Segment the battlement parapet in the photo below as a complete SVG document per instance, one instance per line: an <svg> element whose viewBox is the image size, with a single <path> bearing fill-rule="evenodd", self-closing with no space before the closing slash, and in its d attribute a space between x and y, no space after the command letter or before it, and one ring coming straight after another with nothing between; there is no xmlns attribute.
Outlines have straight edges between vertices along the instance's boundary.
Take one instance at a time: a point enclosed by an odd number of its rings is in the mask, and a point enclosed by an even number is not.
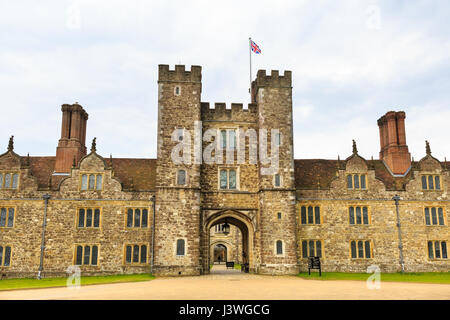
<svg viewBox="0 0 450 320"><path fill-rule="evenodd" d="M278 70L273 70L271 71L271 75L266 75L266 70L260 70L257 72L256 85L258 87L288 87L288 88L292 87L292 72L290 71L284 71L284 75L280 76Z"/></svg>
<svg viewBox="0 0 450 320"><path fill-rule="evenodd" d="M257 108L256 104L249 104L248 109L244 109L243 104L241 103L231 103L231 108L227 108L225 103L214 103L214 108L210 108L210 103L202 102L201 105L202 120L208 120L247 121L255 121L257 114Z"/></svg>
<svg viewBox="0 0 450 320"><path fill-rule="evenodd" d="M170 70L169 65L164 65L162 64L157 67L159 67L158 78L158 82L162 81L173 82L194 82L201 83L202 76L201 71L201 66L192 65L190 71L185 71L185 65L175 65L175 70Z"/></svg>

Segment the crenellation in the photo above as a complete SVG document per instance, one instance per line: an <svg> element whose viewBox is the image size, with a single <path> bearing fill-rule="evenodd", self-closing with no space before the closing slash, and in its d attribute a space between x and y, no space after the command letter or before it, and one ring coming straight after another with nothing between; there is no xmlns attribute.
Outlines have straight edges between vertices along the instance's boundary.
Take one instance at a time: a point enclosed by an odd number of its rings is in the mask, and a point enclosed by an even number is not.
<svg viewBox="0 0 450 320"><path fill-rule="evenodd" d="M284 71L284 75L280 76L278 70L271 70L271 74L270 76L266 75L266 70L258 70L257 74L256 83L257 87L289 87L289 89L292 85L292 75L291 71Z"/></svg>
<svg viewBox="0 0 450 320"><path fill-rule="evenodd" d="M192 82L197 83L201 82L202 77L201 70L201 66L192 65L190 71L186 71L184 65L175 65L175 70L170 70L169 65L160 64L159 67L158 78L158 82Z"/></svg>

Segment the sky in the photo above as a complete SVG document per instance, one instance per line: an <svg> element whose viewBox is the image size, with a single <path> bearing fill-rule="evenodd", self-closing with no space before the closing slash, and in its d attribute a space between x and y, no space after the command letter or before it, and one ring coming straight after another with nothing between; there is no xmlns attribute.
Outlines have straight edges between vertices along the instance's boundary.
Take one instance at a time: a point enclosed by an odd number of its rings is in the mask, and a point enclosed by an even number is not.
<svg viewBox="0 0 450 320"><path fill-rule="evenodd" d="M92 139L97 136L97 152L104 156L139 158L155 158L157 126L157 78L158 64L169 64L171 69L177 64L202 66L202 102L244 103L249 104L249 53L248 38L252 37L262 50L261 55L252 55L253 75L259 70L292 70L293 93L294 151L296 159L336 159L338 155L343 159L351 155L353 138L357 142L359 154L367 159L379 157L380 146L377 119L390 110L406 112L406 139L412 156L417 160L425 156L425 139L430 142L433 155L440 160L450 159L449 125L450 111L450 2L446 0L366 0L226 1L62 0L52 1L0 0L0 120L0 153L7 150L9 136L15 135L15 153L32 156L55 155L61 129L61 105L79 102L88 113L87 140L88 151Z"/></svg>

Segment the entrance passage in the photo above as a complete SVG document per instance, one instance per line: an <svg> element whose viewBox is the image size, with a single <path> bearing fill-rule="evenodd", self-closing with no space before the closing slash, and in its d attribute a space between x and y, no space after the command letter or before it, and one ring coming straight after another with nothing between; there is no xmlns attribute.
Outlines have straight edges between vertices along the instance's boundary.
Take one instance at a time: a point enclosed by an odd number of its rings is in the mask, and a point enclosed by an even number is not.
<svg viewBox="0 0 450 320"><path fill-rule="evenodd" d="M221 244L216 244L214 247L214 263L219 263L217 264L226 263L227 261L227 249L225 245Z"/></svg>

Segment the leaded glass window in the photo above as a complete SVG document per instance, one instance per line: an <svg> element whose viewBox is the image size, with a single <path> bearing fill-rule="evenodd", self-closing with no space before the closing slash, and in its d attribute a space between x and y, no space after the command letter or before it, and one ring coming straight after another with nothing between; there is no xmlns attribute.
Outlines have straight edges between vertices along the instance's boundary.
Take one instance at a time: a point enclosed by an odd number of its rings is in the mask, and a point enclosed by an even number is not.
<svg viewBox="0 0 450 320"><path fill-rule="evenodd" d="M279 174L275 174L275 187L280 187L281 185L281 176Z"/></svg>
<svg viewBox="0 0 450 320"><path fill-rule="evenodd" d="M363 243L363 241L358 241L358 258L364 258Z"/></svg>
<svg viewBox="0 0 450 320"><path fill-rule="evenodd" d="M236 189L236 171L234 170L229 170L229 188L232 189Z"/></svg>
<svg viewBox="0 0 450 320"><path fill-rule="evenodd" d="M227 171L225 170L221 170L220 173L220 188L222 189L226 189L227 187Z"/></svg>
<svg viewBox="0 0 450 320"><path fill-rule="evenodd" d="M362 207L358 206L354 207L352 206L350 207L349 208L349 223L352 224L369 224L369 219L368 208L366 207Z"/></svg>
<svg viewBox="0 0 450 320"><path fill-rule="evenodd" d="M146 228L148 225L148 211L147 209L143 209L142 212L142 222L141 226L144 228Z"/></svg>
<svg viewBox="0 0 450 320"><path fill-rule="evenodd" d="M94 189L95 183L95 175L91 174L90 176L89 174L89 189L92 189L90 190Z"/></svg>
<svg viewBox="0 0 450 320"><path fill-rule="evenodd" d="M98 190L102 190L102 175L97 175L96 180L96 189Z"/></svg>
<svg viewBox="0 0 450 320"><path fill-rule="evenodd" d="M91 265L97 265L98 255L98 247L94 245L92 248L92 256Z"/></svg>
<svg viewBox="0 0 450 320"><path fill-rule="evenodd" d="M315 224L320 224L320 208L321 207L317 206L314 208L315 212Z"/></svg>
<svg viewBox="0 0 450 320"><path fill-rule="evenodd" d="M5 208L1 208L0 211L0 227L5 227L6 223L6 221L7 209Z"/></svg>
<svg viewBox="0 0 450 320"><path fill-rule="evenodd" d="M310 240L309 243L309 257L314 257L315 253L314 241L312 240Z"/></svg>
<svg viewBox="0 0 450 320"><path fill-rule="evenodd" d="M366 258L371 258L371 250L370 241L365 241L365 252Z"/></svg>
<svg viewBox="0 0 450 320"><path fill-rule="evenodd" d="M128 209L127 212L127 227L132 227L133 225L133 209Z"/></svg>
<svg viewBox="0 0 450 320"><path fill-rule="evenodd" d="M15 211L14 208L8 208L8 219L7 226L8 228L12 228L14 223L14 215Z"/></svg>
<svg viewBox="0 0 450 320"><path fill-rule="evenodd" d="M358 224L362 224L361 213L361 207L356 207L356 223Z"/></svg>
<svg viewBox="0 0 450 320"><path fill-rule="evenodd" d="M236 131L234 130L230 130L229 133L229 139L230 149L234 150L236 147Z"/></svg>
<svg viewBox="0 0 450 320"><path fill-rule="evenodd" d="M82 259L83 251L83 247L81 246L77 246L76 253L76 265L82 265Z"/></svg>
<svg viewBox="0 0 450 320"><path fill-rule="evenodd" d="M349 218L350 224L355 224L354 208L355 207L350 207L349 210Z"/></svg>
<svg viewBox="0 0 450 320"><path fill-rule="evenodd" d="M10 188L11 186L11 175L12 174L9 173L5 174L5 179L4 188Z"/></svg>
<svg viewBox="0 0 450 320"><path fill-rule="evenodd" d="M226 130L221 130L221 145L222 149L226 149L227 145L227 134Z"/></svg>
<svg viewBox="0 0 450 320"><path fill-rule="evenodd" d="M302 206L301 209L301 223L303 224L307 224L306 213L306 206Z"/></svg>
<svg viewBox="0 0 450 320"><path fill-rule="evenodd" d="M94 212L94 227L98 228L100 224L100 209L95 209Z"/></svg>
<svg viewBox="0 0 450 320"><path fill-rule="evenodd" d="M347 178L347 188L349 189L353 189L353 179L351 175L348 175Z"/></svg>
<svg viewBox="0 0 450 320"><path fill-rule="evenodd" d="M353 259L357 258L356 249L356 243L357 242L353 241L351 243L351 255Z"/></svg>
<svg viewBox="0 0 450 320"><path fill-rule="evenodd" d="M138 263L139 261L139 247L138 245L134 245L133 250L133 263Z"/></svg>
<svg viewBox="0 0 450 320"><path fill-rule="evenodd" d="M426 176L422 176L422 189L426 190L427 188L428 190L427 185L427 180Z"/></svg>
<svg viewBox="0 0 450 320"><path fill-rule="evenodd" d="M84 257L83 264L85 265L89 265L90 263L90 248L91 250L90 246L85 246L84 249Z"/></svg>
<svg viewBox="0 0 450 320"><path fill-rule="evenodd" d="M434 208L431 208L432 218L432 224L435 225L437 224L437 215L436 208L432 207Z"/></svg>
<svg viewBox="0 0 450 320"><path fill-rule="evenodd" d="M316 256L320 258L322 257L322 254L321 241L316 241Z"/></svg>
<svg viewBox="0 0 450 320"><path fill-rule="evenodd" d="M0 189L3 188L3 175L4 174L0 173Z"/></svg>
<svg viewBox="0 0 450 320"><path fill-rule="evenodd" d="M126 263L131 263L132 249L131 245L127 245L129 246L126 246Z"/></svg>
<svg viewBox="0 0 450 320"><path fill-rule="evenodd" d="M148 209L133 208L129 208L128 210L127 208L126 225L129 228L135 227L138 228L147 228L148 226Z"/></svg>
<svg viewBox="0 0 450 320"><path fill-rule="evenodd" d="M302 243L302 256L303 258L307 258L308 256L308 251L307 249L308 245L306 240L303 240Z"/></svg>
<svg viewBox="0 0 450 320"><path fill-rule="evenodd" d="M147 263L147 247L146 245L142 245L141 247L141 251L140 254L141 252L140 262L143 263Z"/></svg>
<svg viewBox="0 0 450 320"><path fill-rule="evenodd" d="M6 246L5 248L4 257L4 262L3 266L7 267L10 266L11 252L11 248L10 246Z"/></svg>
<svg viewBox="0 0 450 320"><path fill-rule="evenodd" d="M18 184L18 179L19 177L17 173L15 173L14 175L13 173L12 188L15 189L16 189Z"/></svg>
<svg viewBox="0 0 450 320"><path fill-rule="evenodd" d="M79 209L78 226L79 227L84 227L85 215L85 209Z"/></svg>
<svg viewBox="0 0 450 320"><path fill-rule="evenodd" d="M425 208L425 217L426 225L431 225L430 214L430 210L429 208Z"/></svg>
<svg viewBox="0 0 450 320"><path fill-rule="evenodd" d="M444 221L443 208L438 208L438 215L439 221L439 225L443 225L442 226L444 225Z"/></svg>
<svg viewBox="0 0 450 320"><path fill-rule="evenodd" d="M82 175L81 190L87 190L87 175L85 174Z"/></svg>
<svg viewBox="0 0 450 320"><path fill-rule="evenodd" d="M86 212L86 227L92 227L92 209L87 209Z"/></svg>
<svg viewBox="0 0 450 320"><path fill-rule="evenodd" d="M313 208L314 207L310 206L308 208L308 224L314 224L314 219L313 221L314 217Z"/></svg>
<svg viewBox="0 0 450 320"><path fill-rule="evenodd" d="M433 243L434 242L430 241L428 243L428 251L429 257L430 259L434 259L434 256Z"/></svg>
<svg viewBox="0 0 450 320"><path fill-rule="evenodd" d="M134 227L140 227L140 220L141 218L140 209L135 209L135 214Z"/></svg>

